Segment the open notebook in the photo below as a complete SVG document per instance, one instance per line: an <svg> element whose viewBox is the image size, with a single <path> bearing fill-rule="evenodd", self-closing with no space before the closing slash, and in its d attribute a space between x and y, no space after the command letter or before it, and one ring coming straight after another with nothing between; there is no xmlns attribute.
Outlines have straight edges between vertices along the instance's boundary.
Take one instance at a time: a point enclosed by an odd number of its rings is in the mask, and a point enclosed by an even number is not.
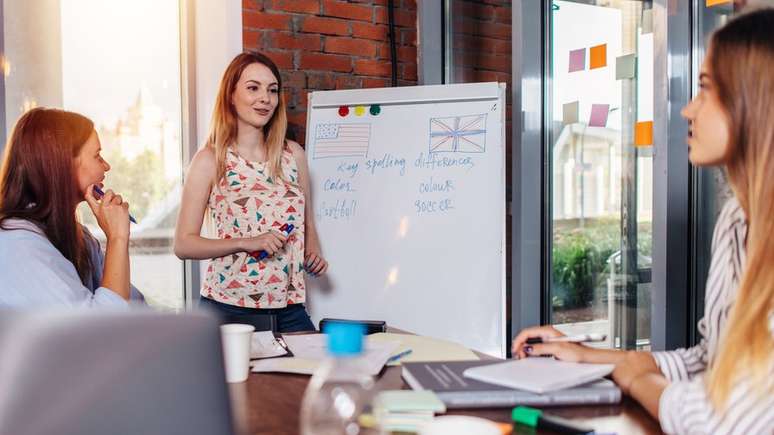
<svg viewBox="0 0 774 435"><path fill-rule="evenodd" d="M503 363L469 368L462 374L468 378L536 393L544 393L573 387L593 381L612 373L615 365L609 364L593 364L565 362L546 357L532 357L516 360L511 360Z"/></svg>

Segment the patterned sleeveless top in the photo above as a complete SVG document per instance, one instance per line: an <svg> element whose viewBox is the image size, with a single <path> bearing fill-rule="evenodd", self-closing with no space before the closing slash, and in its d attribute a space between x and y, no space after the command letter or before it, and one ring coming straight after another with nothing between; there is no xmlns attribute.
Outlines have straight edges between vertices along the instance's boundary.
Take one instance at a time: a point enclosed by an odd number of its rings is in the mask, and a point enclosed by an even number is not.
<svg viewBox="0 0 774 435"><path fill-rule="evenodd" d="M304 214L305 198L298 181L298 171L296 161L290 150L286 146L283 151L281 167L285 180L274 179L270 177L267 163L247 161L231 149L227 150L225 175L211 191L207 207L215 225L218 239L255 237L272 229L276 230L285 223L293 224L294 228L282 250L262 260L243 252L212 259L208 267L201 291L201 295L219 302L242 307L255 308L282 308L288 305L305 302L305 286L303 273L304 249Z"/></svg>

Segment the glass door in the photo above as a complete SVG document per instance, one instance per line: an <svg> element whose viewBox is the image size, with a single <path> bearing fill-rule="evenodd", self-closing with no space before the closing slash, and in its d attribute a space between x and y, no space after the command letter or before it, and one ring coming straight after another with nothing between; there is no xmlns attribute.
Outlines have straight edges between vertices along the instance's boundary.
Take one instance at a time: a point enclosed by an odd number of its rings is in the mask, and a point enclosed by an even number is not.
<svg viewBox="0 0 774 435"><path fill-rule="evenodd" d="M653 203L653 94L654 48L652 4L647 1L621 0L556 0L543 5L548 9L546 75L543 105L546 141L545 211L546 242L547 320L568 334L597 332L608 335L608 339L599 346L629 349L650 348L650 312Z"/></svg>

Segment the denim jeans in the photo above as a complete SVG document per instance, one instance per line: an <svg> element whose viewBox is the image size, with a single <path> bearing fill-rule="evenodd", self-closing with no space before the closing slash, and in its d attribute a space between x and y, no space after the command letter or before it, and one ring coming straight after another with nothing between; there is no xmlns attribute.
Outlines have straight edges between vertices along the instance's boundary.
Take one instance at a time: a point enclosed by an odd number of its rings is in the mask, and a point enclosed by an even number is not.
<svg viewBox="0 0 774 435"><path fill-rule="evenodd" d="M261 323L268 325L268 316L274 316L276 320L276 327L275 332L286 332L315 331L315 328L303 304L289 304L285 308L271 309L261 309L241 307L218 302L208 298L202 297L199 302L199 306L208 309L227 321L254 324L254 318L265 316L267 320ZM262 328L258 325L255 325L257 329L270 329L267 327Z"/></svg>

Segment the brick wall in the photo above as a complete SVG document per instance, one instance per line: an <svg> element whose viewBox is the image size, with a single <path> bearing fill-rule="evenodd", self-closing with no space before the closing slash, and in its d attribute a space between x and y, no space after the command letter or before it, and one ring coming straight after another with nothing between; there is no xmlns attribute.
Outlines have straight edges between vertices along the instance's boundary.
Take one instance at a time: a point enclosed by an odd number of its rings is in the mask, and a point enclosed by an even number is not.
<svg viewBox="0 0 774 435"><path fill-rule="evenodd" d="M368 88L390 86L391 68L388 38L388 19L387 0L243 0L243 39L245 49L258 50L272 58L281 70L288 108L290 137L304 144L308 92L314 90ZM417 85L417 27L416 0L394 0L399 85Z"/></svg>
<svg viewBox="0 0 774 435"><path fill-rule="evenodd" d="M457 83L498 81L507 83L508 89L507 95L506 136L507 158L510 159L511 141L511 106L510 97L512 64L511 49L511 0L453 0L451 4L452 12L452 80Z"/></svg>

